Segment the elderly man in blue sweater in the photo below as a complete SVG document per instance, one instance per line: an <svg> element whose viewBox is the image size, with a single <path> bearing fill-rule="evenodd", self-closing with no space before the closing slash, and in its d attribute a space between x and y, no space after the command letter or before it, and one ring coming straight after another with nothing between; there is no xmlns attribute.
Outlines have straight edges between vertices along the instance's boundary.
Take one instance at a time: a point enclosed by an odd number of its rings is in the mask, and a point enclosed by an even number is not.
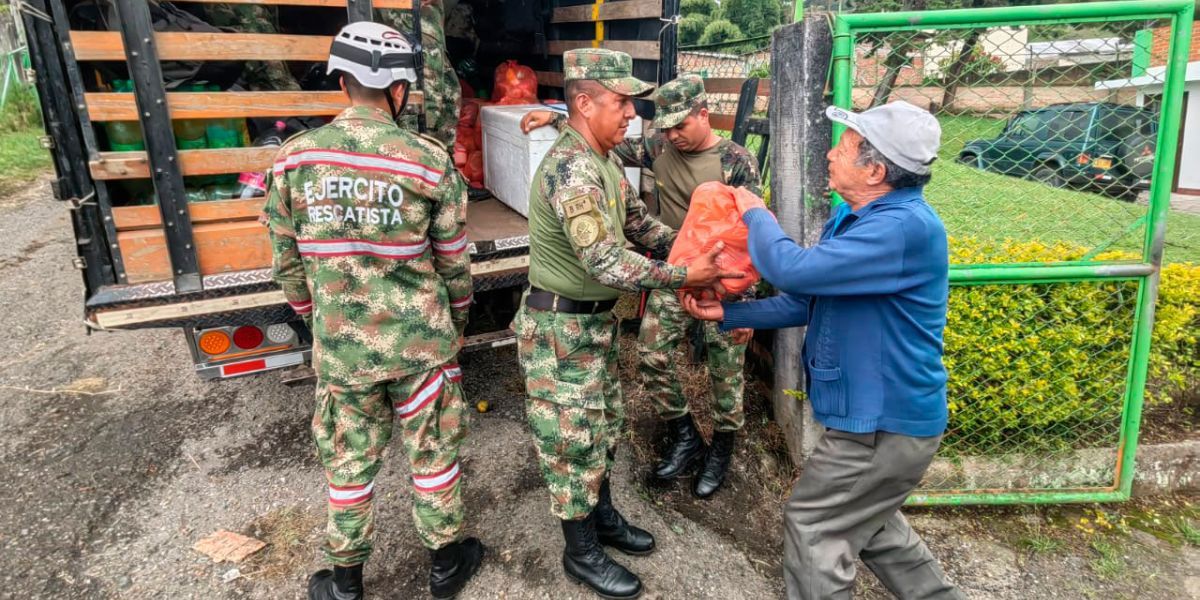
<svg viewBox="0 0 1200 600"><path fill-rule="evenodd" d="M749 229L749 247L753 265L782 293L769 299L742 304L688 297L683 304L695 317L720 322L722 329L808 327L802 354L808 394L816 419L826 427L785 507L785 575L789 599L850 599L855 575L855 558L860 558L899 599L960 599L963 594L947 582L937 562L898 510L931 463L947 423L946 372L942 360L948 293L948 254L945 228L922 194L940 143L940 125L930 113L901 101L856 114L831 106L826 115L849 128L828 155L830 185L845 201L826 224L818 244L804 249L787 237L758 197L740 192L738 206Z"/></svg>

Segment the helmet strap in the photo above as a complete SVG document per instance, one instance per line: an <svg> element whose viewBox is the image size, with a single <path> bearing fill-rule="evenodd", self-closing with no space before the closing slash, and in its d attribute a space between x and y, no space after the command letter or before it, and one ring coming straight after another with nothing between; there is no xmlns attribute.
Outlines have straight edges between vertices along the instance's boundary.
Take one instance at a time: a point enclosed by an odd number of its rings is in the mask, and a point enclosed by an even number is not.
<svg viewBox="0 0 1200 600"><path fill-rule="evenodd" d="M390 87L386 96L393 121L398 121L408 102L410 87L410 82L404 80L404 92L401 100L398 106L396 105Z"/></svg>

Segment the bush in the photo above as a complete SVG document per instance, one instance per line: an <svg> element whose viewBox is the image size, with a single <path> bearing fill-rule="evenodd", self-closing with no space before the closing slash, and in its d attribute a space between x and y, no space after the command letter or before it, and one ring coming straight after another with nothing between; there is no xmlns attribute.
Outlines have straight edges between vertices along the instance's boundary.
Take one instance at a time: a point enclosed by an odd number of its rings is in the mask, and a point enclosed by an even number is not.
<svg viewBox="0 0 1200 600"><path fill-rule="evenodd" d="M1075 447L1115 447L1122 413L1137 294L1137 282L1091 282L1036 285L958 286L951 289L945 342L950 420L945 445L951 453L990 454ZM1151 353L1146 404L1164 403L1196 383L1200 350L1196 332L1200 326L1200 265L1177 264L1164 267ZM1005 262L1040 262L1077 260L1086 250L1065 244L1018 243L985 244L960 238L953 240L954 252L960 262L974 262L970 256L1007 257ZM1134 259L1131 255L1110 254L1097 257L1102 260Z"/></svg>
<svg viewBox="0 0 1200 600"><path fill-rule="evenodd" d="M723 19L719 19L711 22L706 26L698 42L701 45L719 44L724 42L741 40L744 37L739 27L728 20Z"/></svg>
<svg viewBox="0 0 1200 600"><path fill-rule="evenodd" d="M712 17L719 7L714 0L682 0L680 7L680 13L684 18L694 15L704 15Z"/></svg>
<svg viewBox="0 0 1200 600"><path fill-rule="evenodd" d="M679 45L688 46L697 44L703 34L705 29L711 21L711 17L704 14L691 14L682 18L678 27Z"/></svg>

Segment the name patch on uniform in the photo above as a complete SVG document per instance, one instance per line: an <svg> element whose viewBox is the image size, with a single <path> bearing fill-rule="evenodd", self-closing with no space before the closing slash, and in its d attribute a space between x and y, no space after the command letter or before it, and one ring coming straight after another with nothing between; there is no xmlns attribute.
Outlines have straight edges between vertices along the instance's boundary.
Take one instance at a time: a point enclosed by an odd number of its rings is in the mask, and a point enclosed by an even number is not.
<svg viewBox="0 0 1200 600"><path fill-rule="evenodd" d="M581 195L563 202L563 208L565 216L568 220L572 219L578 216L587 214L594 210L594 205L590 196L586 195Z"/></svg>

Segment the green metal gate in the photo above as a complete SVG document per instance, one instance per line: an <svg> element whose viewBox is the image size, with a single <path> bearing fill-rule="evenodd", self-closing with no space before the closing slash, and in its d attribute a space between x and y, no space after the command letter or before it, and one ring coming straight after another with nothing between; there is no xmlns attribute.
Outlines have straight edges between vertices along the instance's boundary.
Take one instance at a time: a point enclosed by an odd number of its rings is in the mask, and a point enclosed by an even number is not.
<svg viewBox="0 0 1200 600"><path fill-rule="evenodd" d="M1142 1L876 14L843 14L836 16L832 74L835 105L860 109L901 99L933 111L943 126L943 147L925 195L945 221L951 240L951 296L946 341L951 419L940 453L910 504L1117 501L1130 497L1167 226L1194 217L1168 211L1179 145L1186 65L1194 11L1193 0L1146 0ZM1200 240L1186 240L1168 259L1200 261ZM1200 231L1200 221L1188 223L1187 231Z"/></svg>

